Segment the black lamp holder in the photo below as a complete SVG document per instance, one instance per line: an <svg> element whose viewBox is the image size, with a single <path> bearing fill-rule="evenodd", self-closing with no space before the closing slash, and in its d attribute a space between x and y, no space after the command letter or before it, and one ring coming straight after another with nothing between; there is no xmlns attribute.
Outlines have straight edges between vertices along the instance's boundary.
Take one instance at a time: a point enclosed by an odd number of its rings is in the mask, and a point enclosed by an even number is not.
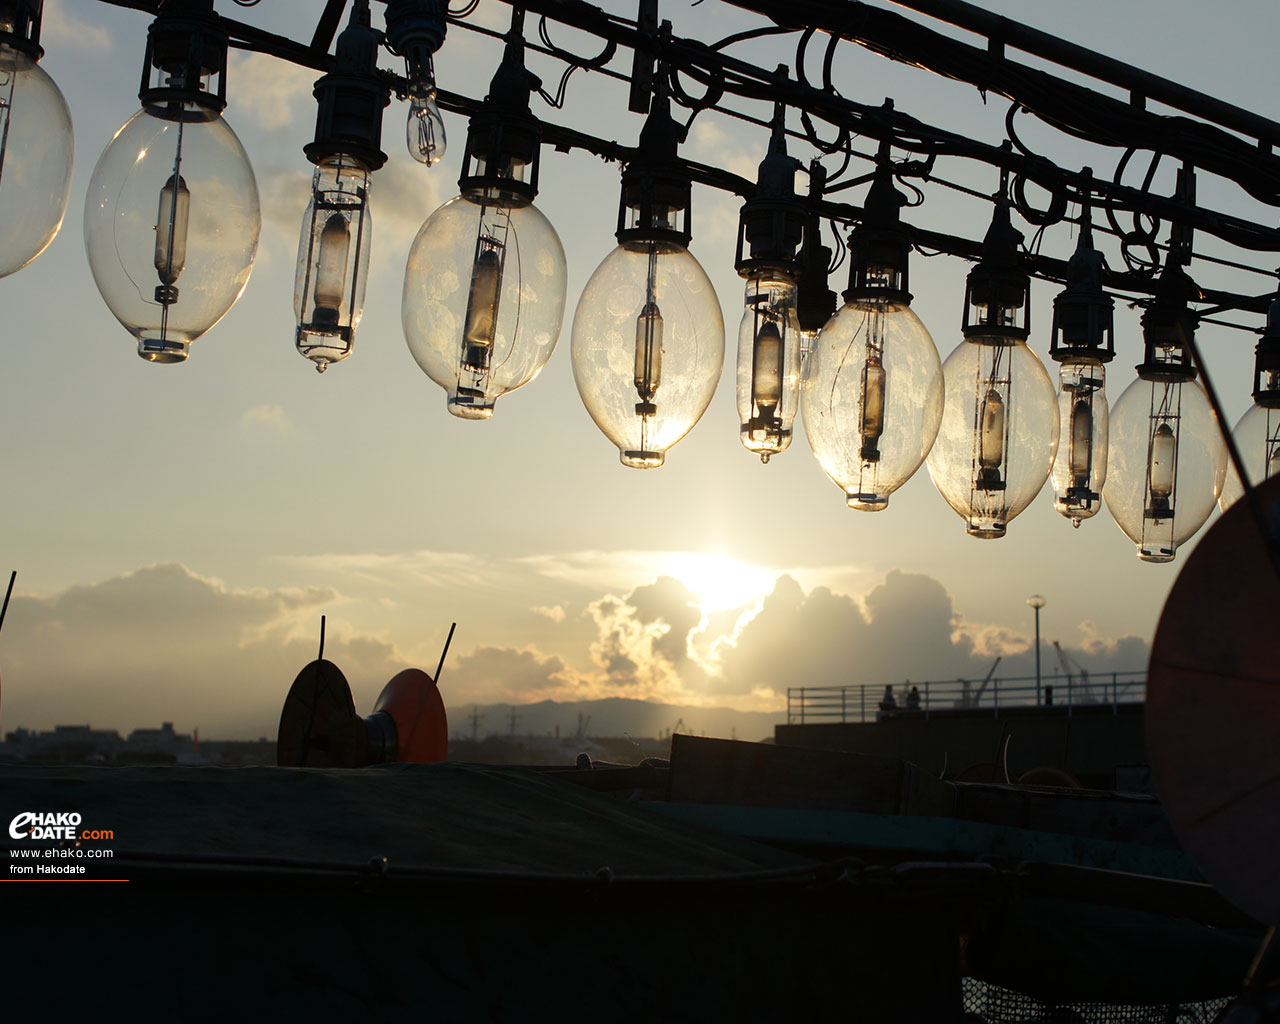
<svg viewBox="0 0 1280 1024"><path fill-rule="evenodd" d="M315 83L314 93L318 106L314 140L303 148L307 157L314 165L336 155L349 155L371 171L381 168L388 157L380 148L383 111L390 101L390 87L377 72L377 59L382 35L371 27L367 0L358 0L353 6L349 25L338 37L332 70Z"/></svg>
<svg viewBox="0 0 1280 1024"><path fill-rule="evenodd" d="M1000 191L994 198L995 204L991 222L984 238L982 257L967 275L963 332L965 338L992 339L997 342L1020 340L1025 341L1030 333L1029 277L1020 248L1024 235L1011 225L1007 190L1003 182ZM1000 310L1016 309L1021 311L1021 319L1013 323L1000 322ZM970 321L976 309L986 309L980 321Z"/></svg>
<svg viewBox="0 0 1280 1024"><path fill-rule="evenodd" d="M1269 408L1280 408L1280 388L1269 388L1265 386L1266 375L1270 373L1280 373L1280 295L1272 301L1268 312L1266 327L1256 346L1255 353L1255 379L1253 391L1253 397L1256 404Z"/></svg>
<svg viewBox="0 0 1280 1024"><path fill-rule="evenodd" d="M43 0L0 0L0 44L6 45L39 61L44 56L44 51L39 42L42 17Z"/></svg>
<svg viewBox="0 0 1280 1024"><path fill-rule="evenodd" d="M529 203L537 196L541 133L540 122L530 111L530 95L539 89L542 80L526 68L524 59L523 10L513 7L511 26L507 36L503 57L491 81L489 91L481 108L470 120L463 163L463 172L458 182L464 194L483 195L497 190L510 201ZM509 173L513 163L529 167L527 180L515 180ZM482 170L476 174L476 162L482 162Z"/></svg>
<svg viewBox="0 0 1280 1024"><path fill-rule="evenodd" d="M188 119L219 114L226 106L226 64L229 37L213 7L213 0L168 0L150 26L139 95L144 108L155 116L167 119ZM217 93L202 89L201 78L206 75L217 76ZM153 86L151 82L153 69L163 72L165 84ZM200 113L192 112L187 105L193 105Z"/></svg>
<svg viewBox="0 0 1280 1024"><path fill-rule="evenodd" d="M1058 362L1086 360L1107 363L1114 357L1114 299L1102 289L1104 257L1094 246L1091 221L1089 195L1086 191L1082 207L1082 216L1077 247L1068 264L1066 287L1055 297L1050 349L1050 357Z"/></svg>
<svg viewBox="0 0 1280 1024"><path fill-rule="evenodd" d="M901 221L900 210L906 203L906 196L895 187L888 141L881 143L871 186L866 200L862 222L849 234L850 284L843 296L847 302L872 299L907 304L911 302L908 267L911 245L909 236Z"/></svg>
<svg viewBox="0 0 1280 1024"><path fill-rule="evenodd" d="M634 155L623 170L617 230L615 236L620 244L665 244L686 248L691 240L690 215L692 183L678 156L679 147L687 131L672 118L666 79L666 66L659 66L658 85ZM675 217L659 219L658 211L664 209L683 216L679 226L675 226ZM627 227L627 212L630 208L636 211L635 226Z"/></svg>
<svg viewBox="0 0 1280 1024"><path fill-rule="evenodd" d="M1190 344L1198 321L1189 305L1189 300L1199 297L1199 289L1183 268L1174 251L1170 251L1157 285L1154 303L1141 316L1144 344L1144 361L1136 367L1139 377L1145 380L1170 383L1187 382L1195 379L1197 375Z"/></svg>
<svg viewBox="0 0 1280 1024"><path fill-rule="evenodd" d="M776 104L768 152L759 165L756 188L740 209L735 261L735 270L745 278L758 271L776 269L798 276L796 254L805 233L807 211L795 192L795 173L800 163L787 154L785 131L785 104Z"/></svg>
<svg viewBox="0 0 1280 1024"><path fill-rule="evenodd" d="M388 0L385 12L386 41L390 50L404 59L409 80L419 80L432 75L432 55L441 48L447 32L447 0Z"/></svg>
<svg viewBox="0 0 1280 1024"><path fill-rule="evenodd" d="M828 282L833 253L822 241L819 207L826 186L826 171L818 159L813 159L809 166L809 204L806 216L804 240L798 257L799 277L797 285L797 316L802 329L811 332L819 332L836 310L837 295Z"/></svg>

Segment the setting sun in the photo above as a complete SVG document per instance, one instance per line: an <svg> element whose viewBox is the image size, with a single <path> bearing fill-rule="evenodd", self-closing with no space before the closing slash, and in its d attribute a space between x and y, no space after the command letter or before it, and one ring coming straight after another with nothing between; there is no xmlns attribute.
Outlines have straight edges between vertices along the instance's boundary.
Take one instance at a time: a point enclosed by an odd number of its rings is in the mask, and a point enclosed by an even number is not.
<svg viewBox="0 0 1280 1024"><path fill-rule="evenodd" d="M668 555L661 566L661 572L677 579L692 591L698 598L698 603L705 613L741 607L755 602L770 593L776 581L777 572L747 564L726 556L705 553L681 552Z"/></svg>

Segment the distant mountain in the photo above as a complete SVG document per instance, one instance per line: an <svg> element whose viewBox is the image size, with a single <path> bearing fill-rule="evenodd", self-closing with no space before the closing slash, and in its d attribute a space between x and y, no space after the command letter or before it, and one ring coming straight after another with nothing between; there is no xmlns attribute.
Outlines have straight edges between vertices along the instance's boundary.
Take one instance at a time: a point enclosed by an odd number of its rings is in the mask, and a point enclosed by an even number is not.
<svg viewBox="0 0 1280 1024"><path fill-rule="evenodd" d="M571 702L544 701L530 704L453 704L448 708L450 735L469 739L473 734L472 713L480 715L474 734L480 739L490 736L542 736L558 734L563 738L574 737L581 726L584 735L590 737L660 737L673 730L684 733L756 741L772 737L775 724L785 724L786 712L747 712L726 708L706 708L660 703L624 698L607 698L598 700ZM512 711L516 722L512 728Z"/></svg>

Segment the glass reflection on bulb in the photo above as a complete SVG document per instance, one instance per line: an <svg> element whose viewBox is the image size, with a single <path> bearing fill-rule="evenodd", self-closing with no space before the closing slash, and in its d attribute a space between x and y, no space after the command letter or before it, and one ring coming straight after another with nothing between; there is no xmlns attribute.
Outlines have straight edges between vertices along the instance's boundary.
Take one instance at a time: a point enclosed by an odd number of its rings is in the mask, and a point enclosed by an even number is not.
<svg viewBox="0 0 1280 1024"><path fill-rule="evenodd" d="M573 320L572 357L575 380L582 400L596 424L619 449L622 464L635 468L652 468L662 465L667 451L694 426L710 402L723 365L724 329L719 303L705 271L683 245L668 241L628 241L615 248L597 268L584 290Z"/></svg>
<svg viewBox="0 0 1280 1024"><path fill-rule="evenodd" d="M785 450L791 443L794 419L799 406L800 371L801 367L800 330L796 314L796 288L789 276L778 271L766 271L750 275L746 284L744 313L739 325L737 375L737 401L741 443L767 463L771 456Z"/></svg>
<svg viewBox="0 0 1280 1024"><path fill-rule="evenodd" d="M9 275L30 263L47 247L61 226L70 191L74 146L69 106L55 83L31 55L0 42L0 222L5 226L0 242L0 277Z"/></svg>
<svg viewBox="0 0 1280 1024"><path fill-rule="evenodd" d="M1198 381L1137 378L1123 393L1111 413L1111 448L1104 495L1109 512L1126 535L1137 545L1140 559L1166 563L1174 558L1178 547L1195 534L1208 517L1222 489L1226 471L1226 451L1206 394Z"/></svg>
<svg viewBox="0 0 1280 1024"><path fill-rule="evenodd" d="M884 298L861 298L848 301L822 330L806 364L802 403L805 432L811 448L827 475L845 491L848 506L865 512L885 509L890 496L918 470L933 445L943 414L943 377L937 349L927 329L906 303Z"/></svg>
<svg viewBox="0 0 1280 1024"><path fill-rule="evenodd" d="M1021 339L980 335L965 339L944 363L945 399L941 427L928 459L929 472L942 496L966 521L968 534L982 538L998 538L1005 534L1008 523L1032 502L1048 477L1058 445L1059 425L1053 383L1036 354Z"/></svg>
<svg viewBox="0 0 1280 1024"><path fill-rule="evenodd" d="M456 197L434 212L422 226L411 248L404 282L402 321L409 347L420 367L446 391L449 411L462 418L483 419L492 416L497 398L532 380L551 357L560 332L566 289L566 269L563 248L553 226L527 198L498 188L484 188Z"/></svg>
<svg viewBox="0 0 1280 1024"><path fill-rule="evenodd" d="M370 174L360 161L344 154L323 159L317 166L313 178L311 198L302 219L294 297L297 348L301 354L313 361L318 372L323 372L332 364L346 358L352 350L355 332L361 320L367 284L372 227L369 203Z"/></svg>
<svg viewBox="0 0 1280 1024"><path fill-rule="evenodd" d="M1078 527L1082 521L1095 515L1101 507L1101 492L1106 479L1109 426L1109 409L1105 394L1105 366L1095 359L1067 359L1060 366L1058 397L1059 427L1059 445L1052 471L1056 510Z"/></svg>

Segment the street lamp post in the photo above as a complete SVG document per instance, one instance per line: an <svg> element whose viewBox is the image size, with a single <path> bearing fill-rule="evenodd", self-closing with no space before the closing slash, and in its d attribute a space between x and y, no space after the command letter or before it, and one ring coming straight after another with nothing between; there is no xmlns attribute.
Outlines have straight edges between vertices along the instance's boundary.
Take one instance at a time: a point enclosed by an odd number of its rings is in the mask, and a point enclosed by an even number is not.
<svg viewBox="0 0 1280 1024"><path fill-rule="evenodd" d="M1041 670L1040 639L1040 609L1046 604L1046 600L1043 596L1036 594L1028 598L1027 603L1035 610L1035 655L1036 677L1037 705L1041 700Z"/></svg>

